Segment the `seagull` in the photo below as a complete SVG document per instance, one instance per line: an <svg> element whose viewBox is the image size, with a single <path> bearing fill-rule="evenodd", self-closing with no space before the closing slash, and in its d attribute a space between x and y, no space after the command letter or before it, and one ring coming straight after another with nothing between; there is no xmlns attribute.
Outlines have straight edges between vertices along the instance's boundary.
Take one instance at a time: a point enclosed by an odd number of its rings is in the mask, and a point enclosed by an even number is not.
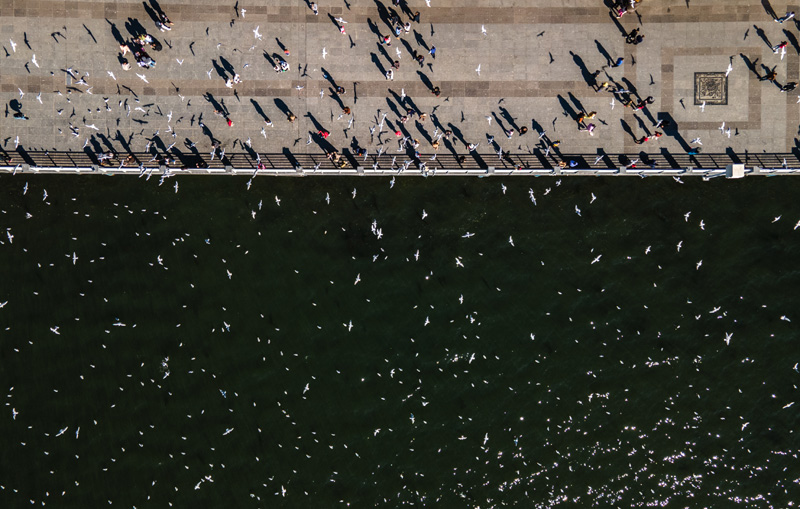
<svg viewBox="0 0 800 509"><path fill-rule="evenodd" d="M23 195L25 195L27 193L28 189L28 182L26 182L23 188ZM800 222L798 223L799 225L800 223ZM0 307L2 307L1 305Z"/></svg>
<svg viewBox="0 0 800 509"><path fill-rule="evenodd" d="M176 180L174 187L174 192L177 193L178 191L179 185L177 181Z"/></svg>
<svg viewBox="0 0 800 509"><path fill-rule="evenodd" d="M60 334L59 330L58 332L59 326L55 326L50 328L50 331L57 335L61 335Z"/></svg>
<svg viewBox="0 0 800 509"><path fill-rule="evenodd" d="M43 104L41 98L41 92L39 92L37 96L37 99L40 104Z"/></svg>
<svg viewBox="0 0 800 509"><path fill-rule="evenodd" d="M705 104L706 106L706 101L703 101L701 105L700 106L701 112L704 112Z"/></svg>
<svg viewBox="0 0 800 509"><path fill-rule="evenodd" d="M12 408L12 419L15 420L16 420L17 415L19 415L19 412L14 408Z"/></svg>
<svg viewBox="0 0 800 509"><path fill-rule="evenodd" d="M326 193L326 197L325 200L328 205L330 204L330 197L329 193Z"/></svg>
<svg viewBox="0 0 800 509"><path fill-rule="evenodd" d="M31 62L38 68L40 67L36 59L36 57L34 53L32 56Z"/></svg>
<svg viewBox="0 0 800 509"><path fill-rule="evenodd" d="M351 331L352 327L353 327L352 320L350 320L348 324L343 324L348 330L348 332Z"/></svg>
<svg viewBox="0 0 800 509"><path fill-rule="evenodd" d="M509 237L508 241L511 246L514 247L514 244L512 236L509 236Z"/></svg>
<svg viewBox="0 0 800 509"><path fill-rule="evenodd" d="M43 198L42 202L43 201L46 201L47 197L48 197L48 193L47 193L46 189L44 189Z"/></svg>
<svg viewBox="0 0 800 509"><path fill-rule="evenodd" d="M245 16L246 11L243 7L241 10L241 15L244 20Z"/></svg>
<svg viewBox="0 0 800 509"><path fill-rule="evenodd" d="M477 74L480 76L480 71L481 65L480 63L476 69Z"/></svg>
<svg viewBox="0 0 800 509"><path fill-rule="evenodd" d="M691 211L687 212L684 216L685 220L685 222L688 222L689 217L691 213Z"/></svg>
<svg viewBox="0 0 800 509"><path fill-rule="evenodd" d="M689 143L695 144L702 145L701 139L699 137L694 139Z"/></svg>
<svg viewBox="0 0 800 509"><path fill-rule="evenodd" d="M610 103L612 111L613 110L615 105L615 99L616 98L612 97L612 101Z"/></svg>
<svg viewBox="0 0 800 509"><path fill-rule="evenodd" d="M262 36L259 32L260 25L253 30L254 35L256 39L262 40Z"/></svg>
<svg viewBox="0 0 800 509"><path fill-rule="evenodd" d="M278 196L276 194L275 199L277 206L280 206L280 200Z"/></svg>
<svg viewBox="0 0 800 509"><path fill-rule="evenodd" d="M73 252L72 260L74 266L76 263L79 258L75 252Z"/></svg>
<svg viewBox="0 0 800 509"><path fill-rule="evenodd" d="M421 217L423 220L428 216L427 212L423 209Z"/></svg>
<svg viewBox="0 0 800 509"><path fill-rule="evenodd" d="M794 227L793 229L796 230L800 227L800 221L798 221Z"/></svg>
<svg viewBox="0 0 800 509"><path fill-rule="evenodd" d="M17 45L13 40L9 39L12 47L13 52L16 52L16 47Z"/></svg>
<svg viewBox="0 0 800 509"><path fill-rule="evenodd" d="M602 256L602 255L603 254L599 255L595 258L593 260L591 263L591 264L595 264L595 263L599 262Z"/></svg>
<svg viewBox="0 0 800 509"><path fill-rule="evenodd" d="M354 286L358 284L361 281L360 274L361 273L357 274L354 284Z"/></svg>
<svg viewBox="0 0 800 509"><path fill-rule="evenodd" d="M579 206L575 205L575 211L578 216L581 216L581 210L577 207Z"/></svg>
<svg viewBox="0 0 800 509"><path fill-rule="evenodd" d="M114 79L116 82L116 78L113 72L109 71L107 71L108 75Z"/></svg>
<svg viewBox="0 0 800 509"><path fill-rule="evenodd" d="M325 59L327 54L326 47L323 47L322 51L322 55L323 59Z"/></svg>
<svg viewBox="0 0 800 509"><path fill-rule="evenodd" d="M213 71L213 69L210 69L212 70L207 71L208 79L211 79L211 75Z"/></svg>
<svg viewBox="0 0 800 509"><path fill-rule="evenodd" d="M780 215L776 217L775 217L772 222L773 223L774 223L781 219L782 216Z"/></svg>
<svg viewBox="0 0 800 509"><path fill-rule="evenodd" d="M147 80L145 75L136 73L138 74L136 75L146 83L149 83L149 81Z"/></svg>
<svg viewBox="0 0 800 509"><path fill-rule="evenodd" d="M723 121L721 126L718 129L722 132L724 133L725 127L725 122Z"/></svg>
<svg viewBox="0 0 800 509"><path fill-rule="evenodd" d="M459 257L456 257L455 259L457 267L461 267L463 268L464 266ZM427 326L427 323L426 324Z"/></svg>
<svg viewBox="0 0 800 509"><path fill-rule="evenodd" d="M184 60L178 59L176 58L177 63L180 65L182 65L182 63L183 63L185 59Z"/></svg>
<svg viewBox="0 0 800 509"><path fill-rule="evenodd" d="M704 231L704 222L702 219L699 224L699 225L702 231L703 229Z"/></svg>
<svg viewBox="0 0 800 509"><path fill-rule="evenodd" d="M482 30L482 34L484 35L488 35L484 25L482 25L481 30Z"/></svg>
<svg viewBox="0 0 800 509"><path fill-rule="evenodd" d="M728 77L728 76L732 71L733 70L732 63L729 63L728 68L727 68L725 76Z"/></svg>
<svg viewBox="0 0 800 509"><path fill-rule="evenodd" d="M534 192L531 187L530 189L529 187L529 196L531 200L531 201L534 205L538 205L537 204L535 197Z"/></svg>
<svg viewBox="0 0 800 509"><path fill-rule="evenodd" d="M355 198L357 193L357 189L355 187L352 192L352 196L354 200Z"/></svg>
<svg viewBox="0 0 800 509"><path fill-rule="evenodd" d="M677 252L680 252L682 245L682 241L679 241L679 242L676 247L677 247Z"/></svg>
<svg viewBox="0 0 800 509"><path fill-rule="evenodd" d="M21 89L22 88L18 88L19 94L20 94L20 98L23 98L25 94Z"/></svg>
<svg viewBox="0 0 800 509"><path fill-rule="evenodd" d="M596 196L592 193L591 192L591 197L590 204L594 202L596 200Z"/></svg>
<svg viewBox="0 0 800 509"><path fill-rule="evenodd" d="M401 51L399 47L395 47L398 60L401 59Z"/></svg>
<svg viewBox="0 0 800 509"><path fill-rule="evenodd" d="M489 124L490 126L493 118L491 116L487 116L485 117ZM490 139L489 143L492 143L493 139L493 138L490 137Z"/></svg>
<svg viewBox="0 0 800 509"><path fill-rule="evenodd" d="M474 236L475 234L470 232L466 232L463 236L462 234L462 238L470 238Z"/></svg>
<svg viewBox="0 0 800 509"><path fill-rule="evenodd" d="M651 251L651 247L653 246L647 246L644 253L647 255Z"/></svg>
<svg viewBox="0 0 800 509"><path fill-rule="evenodd" d="M507 188L504 184L501 183L501 190L504 195L506 194Z"/></svg>
<svg viewBox="0 0 800 509"><path fill-rule="evenodd" d="M224 431L223 436L225 436L232 432L235 429L233 428L227 428L225 432Z"/></svg>
<svg viewBox="0 0 800 509"><path fill-rule="evenodd" d="M696 265L696 270L700 270L699 269L702 265L702 260L700 260Z"/></svg>

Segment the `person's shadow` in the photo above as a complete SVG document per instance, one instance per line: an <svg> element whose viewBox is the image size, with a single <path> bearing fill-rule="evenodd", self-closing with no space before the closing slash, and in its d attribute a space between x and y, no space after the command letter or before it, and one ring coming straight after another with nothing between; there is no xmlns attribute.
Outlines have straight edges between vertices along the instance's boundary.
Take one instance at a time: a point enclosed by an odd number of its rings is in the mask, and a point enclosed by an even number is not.
<svg viewBox="0 0 800 509"><path fill-rule="evenodd" d="M769 40L764 30L756 25L752 25L756 30L757 35L761 38L764 43L765 43L771 50L773 46Z"/></svg>
<svg viewBox="0 0 800 509"><path fill-rule="evenodd" d="M415 30L413 30L416 42L421 46L427 51L431 50L430 49L428 45L426 43L422 35Z"/></svg>
<svg viewBox="0 0 800 509"><path fill-rule="evenodd" d="M569 103L559 94L557 97L565 115L565 116L569 116L572 120L577 120L577 115Z"/></svg>
<svg viewBox="0 0 800 509"><path fill-rule="evenodd" d="M773 19L777 19L778 17L770 3L769 0L761 0L761 3L766 13L772 17Z"/></svg>
<svg viewBox="0 0 800 509"><path fill-rule="evenodd" d="M378 69L381 74L381 75L385 76L386 74L386 70L383 66L378 56L373 52L370 53L372 61Z"/></svg>
<svg viewBox="0 0 800 509"><path fill-rule="evenodd" d="M614 61L610 55L604 47L599 41L595 39L594 41L598 50L602 56L606 59L606 65L611 65Z"/></svg>

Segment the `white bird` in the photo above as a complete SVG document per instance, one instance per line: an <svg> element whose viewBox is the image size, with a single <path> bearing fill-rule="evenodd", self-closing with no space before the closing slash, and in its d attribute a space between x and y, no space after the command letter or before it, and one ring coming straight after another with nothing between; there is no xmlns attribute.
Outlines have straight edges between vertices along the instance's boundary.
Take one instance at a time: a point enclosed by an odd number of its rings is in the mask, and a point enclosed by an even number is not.
<svg viewBox="0 0 800 509"><path fill-rule="evenodd" d="M703 101L701 105L700 106L701 112L704 112L705 104L706 106L706 101Z"/></svg>
<svg viewBox="0 0 800 509"><path fill-rule="evenodd" d="M310 387L310 383L307 383L304 388L303 393L304 394L309 391Z"/></svg>
<svg viewBox="0 0 800 509"><path fill-rule="evenodd" d="M399 47L396 47L396 53L398 60L401 59L401 55L402 55L401 51Z"/></svg>
<svg viewBox="0 0 800 509"><path fill-rule="evenodd" d="M174 192L177 193L179 188L179 185L177 181L176 180L174 187Z"/></svg>
<svg viewBox="0 0 800 509"><path fill-rule="evenodd" d="M116 82L116 78L113 72L109 71L107 71L108 75L114 79Z"/></svg>
<svg viewBox="0 0 800 509"><path fill-rule="evenodd" d="M463 236L462 234L462 238L470 238L474 236L475 234L470 232L466 232Z"/></svg>
<svg viewBox="0 0 800 509"><path fill-rule="evenodd" d="M99 131L99 127L98 129L95 124L87 125L85 123L85 127L87 127L93 129L97 131Z"/></svg>
<svg viewBox="0 0 800 509"><path fill-rule="evenodd" d="M9 240L10 241L8 242L13 244L13 241L14 235L11 234L10 230L7 230L7 236Z"/></svg>
<svg viewBox="0 0 800 509"><path fill-rule="evenodd" d="M456 257L455 259L457 267L464 267L463 263L461 261L460 257Z"/></svg>
<svg viewBox="0 0 800 509"><path fill-rule="evenodd" d="M244 20L245 16L246 11L243 7L241 10L241 15Z"/></svg>
<svg viewBox="0 0 800 509"><path fill-rule="evenodd" d="M260 25L253 30L253 31L255 38L260 40L262 39L262 35L259 32Z"/></svg>
<svg viewBox="0 0 800 509"><path fill-rule="evenodd" d="M60 334L59 330L58 332L59 326L55 326L50 328L50 331L56 334L56 335L60 335Z"/></svg>
<svg viewBox="0 0 800 509"><path fill-rule="evenodd" d="M786 53L786 51L785 47L783 48L781 48L780 58L782 61Z"/></svg>
<svg viewBox="0 0 800 509"><path fill-rule="evenodd" d="M727 77L732 71L733 70L732 63L729 63L728 68L727 68L725 76Z"/></svg>
<svg viewBox="0 0 800 509"><path fill-rule="evenodd" d="M334 18L336 21L342 24L347 24L347 21L346 21L341 17L337 18Z"/></svg>
<svg viewBox="0 0 800 509"><path fill-rule="evenodd" d="M514 247L514 244L512 236L509 236L509 237L508 241L511 246Z"/></svg>
<svg viewBox="0 0 800 509"><path fill-rule="evenodd" d="M36 57L34 53L32 56L31 62L38 68L40 67L36 59Z"/></svg>
<svg viewBox="0 0 800 509"><path fill-rule="evenodd" d="M591 192L591 197L590 204L594 202L596 200L596 196L592 193Z"/></svg>
<svg viewBox="0 0 800 509"><path fill-rule="evenodd" d="M702 219L699 224L699 225L702 231L703 229L704 231L704 222Z"/></svg>
<svg viewBox="0 0 800 509"><path fill-rule="evenodd" d="M22 88L18 88L19 94L20 94L20 98L23 98L25 94L21 89Z"/></svg>
<svg viewBox="0 0 800 509"><path fill-rule="evenodd" d="M38 102L41 104L43 104L41 98L41 92L39 92L36 98L37 98Z"/></svg>
<svg viewBox="0 0 800 509"><path fill-rule="evenodd" d="M149 81L147 80L145 75L136 73L138 74L136 75L146 83L149 83Z"/></svg>
<svg viewBox="0 0 800 509"><path fill-rule="evenodd" d="M530 189L529 187L529 196L531 201L534 205L538 205L537 204L535 197L534 192L531 187Z"/></svg>
<svg viewBox="0 0 800 509"><path fill-rule="evenodd" d="M691 213L691 211L690 211L685 214L684 213L685 222L688 222L689 217Z"/></svg>
<svg viewBox="0 0 800 509"><path fill-rule="evenodd" d="M644 253L647 255L651 250L651 246L647 246Z"/></svg>
<svg viewBox="0 0 800 509"><path fill-rule="evenodd" d="M581 211L577 205L575 205L575 211L578 216L581 216Z"/></svg>
<svg viewBox="0 0 800 509"><path fill-rule="evenodd" d="M732 340L732 334L734 333L725 333L725 337L724 342L725 340L726 345L729 345L731 338Z"/></svg>
<svg viewBox="0 0 800 509"><path fill-rule="evenodd" d="M390 189L394 187L395 183L395 178L394 175L390 181Z"/></svg>
<svg viewBox="0 0 800 509"><path fill-rule="evenodd" d="M16 420L17 415L19 415L19 412L14 408L12 408L12 419L15 420Z"/></svg>
<svg viewBox="0 0 800 509"><path fill-rule="evenodd" d="M423 209L421 217L423 220L428 216L427 212Z"/></svg>
<svg viewBox="0 0 800 509"><path fill-rule="evenodd" d="M212 70L207 71L208 79L211 79L211 75L213 71L213 69L210 69Z"/></svg>
<svg viewBox="0 0 800 509"><path fill-rule="evenodd" d="M406 95L404 91L404 88L401 88L401 99L405 99Z"/></svg>
<svg viewBox="0 0 800 509"><path fill-rule="evenodd" d="M43 198L42 202L43 201L46 201L47 197L48 197L48 193L47 193L46 189L44 189Z"/></svg>
<svg viewBox="0 0 800 509"><path fill-rule="evenodd" d="M329 193L326 193L326 197L325 200L328 205L330 204L330 197Z"/></svg>
<svg viewBox="0 0 800 509"><path fill-rule="evenodd" d="M27 193L28 189L28 182L26 182L23 188L23 195L25 195ZM798 223L799 225L800 223L800 222Z"/></svg>
<svg viewBox="0 0 800 509"><path fill-rule="evenodd" d="M15 150L19 145L19 136L17 135L15 139Z"/></svg>
<svg viewBox="0 0 800 509"><path fill-rule="evenodd" d="M696 270L700 270L699 269L702 265L702 260L700 260L696 265Z"/></svg>
<svg viewBox="0 0 800 509"><path fill-rule="evenodd" d="M679 241L679 242L676 247L677 247L677 252L681 252L680 251L682 247L682 241Z"/></svg>
<svg viewBox="0 0 800 509"><path fill-rule="evenodd" d="M427 7L431 8L430 7L430 0L425 0Z"/></svg>
<svg viewBox="0 0 800 509"><path fill-rule="evenodd" d="M180 67L181 66L185 59L183 60L175 58Z"/></svg>
<svg viewBox="0 0 800 509"><path fill-rule="evenodd" d="M695 144L702 145L701 139L699 137L694 139L689 143Z"/></svg>
<svg viewBox="0 0 800 509"><path fill-rule="evenodd" d="M729 139L731 136L731 128L729 127L725 132L725 133Z"/></svg>
<svg viewBox="0 0 800 509"><path fill-rule="evenodd" d="M283 485L281 487L281 493L284 498L287 492L287 491Z"/></svg>
<svg viewBox="0 0 800 509"><path fill-rule="evenodd" d="M348 333L353 327L352 320L350 320L348 324L343 324L348 329Z"/></svg>
<svg viewBox="0 0 800 509"><path fill-rule="evenodd" d="M74 266L76 263L79 258L76 253L77 252L73 252L72 261Z"/></svg>
<svg viewBox="0 0 800 509"><path fill-rule="evenodd" d="M603 255L598 255L596 258L595 257L591 263L591 264L595 264L595 263L599 262L602 256Z"/></svg>
<svg viewBox="0 0 800 509"><path fill-rule="evenodd" d="M354 284L354 286L358 284L361 281L360 274L361 273L357 274Z"/></svg>
<svg viewBox="0 0 800 509"><path fill-rule="evenodd" d="M721 126L718 129L722 132L724 133L725 127L725 122L723 121Z"/></svg>
<svg viewBox="0 0 800 509"><path fill-rule="evenodd" d="M276 194L275 199L277 206L280 206L280 200L278 196Z"/></svg>
<svg viewBox="0 0 800 509"><path fill-rule="evenodd" d="M66 427L59 430L59 432L54 436L58 437L61 436L67 431L68 427Z"/></svg>
<svg viewBox="0 0 800 509"><path fill-rule="evenodd" d="M323 47L322 52L322 58L325 59L327 54L326 47Z"/></svg>
<svg viewBox="0 0 800 509"><path fill-rule="evenodd" d="M235 429L233 428L227 428L225 432L224 431L223 436L225 436L232 432Z"/></svg>
<svg viewBox="0 0 800 509"><path fill-rule="evenodd" d="M357 193L357 189L355 187L352 192L352 198L355 199Z"/></svg>
<svg viewBox="0 0 800 509"><path fill-rule="evenodd" d="M796 230L800 227L800 221L798 221L794 227L793 229Z"/></svg>
<svg viewBox="0 0 800 509"><path fill-rule="evenodd" d="M484 25L482 25L481 30L482 30L482 34L484 35L488 35Z"/></svg>
<svg viewBox="0 0 800 509"><path fill-rule="evenodd" d="M507 188L504 184L501 183L501 190L504 195L506 194Z"/></svg>
<svg viewBox="0 0 800 509"><path fill-rule="evenodd" d="M490 126L493 118L491 116L487 116L485 117L489 124ZM492 143L493 139L494 138L490 138L489 144L490 143Z"/></svg>
<svg viewBox="0 0 800 509"><path fill-rule="evenodd" d="M9 39L12 47L13 52L16 52L16 47L17 45L13 40Z"/></svg>
<svg viewBox="0 0 800 509"><path fill-rule="evenodd" d="M481 65L480 63L476 69L477 74L480 76L480 73Z"/></svg>
<svg viewBox="0 0 800 509"><path fill-rule="evenodd" d="M614 109L615 103L615 99L613 96L612 99L610 103L612 111Z"/></svg>

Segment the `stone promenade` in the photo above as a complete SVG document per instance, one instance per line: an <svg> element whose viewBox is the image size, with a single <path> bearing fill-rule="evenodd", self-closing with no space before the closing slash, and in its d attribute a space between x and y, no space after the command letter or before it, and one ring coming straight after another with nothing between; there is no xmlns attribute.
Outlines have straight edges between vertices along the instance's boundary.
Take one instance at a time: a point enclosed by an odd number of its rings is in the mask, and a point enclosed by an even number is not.
<svg viewBox="0 0 800 509"><path fill-rule="evenodd" d="M0 121L0 143L4 151L86 151L210 153L215 139L228 152L319 154L324 150L383 152L405 160L394 131L419 141L419 153L433 155L432 143L444 129L454 132L438 151L456 159L473 142L488 161L500 149L509 154L545 154L547 141L560 141L557 153L668 153L683 155L699 146L703 153L792 153L798 145L800 89L783 93L776 84L758 79L774 67L779 85L798 80L799 36L795 19L780 24L772 20L799 5L757 0L645 0L617 21L602 0L434 0L404 0L399 8L389 0L320 0L316 17L305 0L174 1L0 0L0 94L6 110ZM146 31L163 46L150 54L157 63L154 69L139 68L129 53L132 70L121 69L119 45ZM381 46L378 35L390 35L389 21L395 11L405 23L416 10L421 14L409 33ZM590 88L591 73L603 69L597 79L630 91L617 96ZM593 135L576 127L579 113L597 111ZM639 112L620 103L627 94L635 101L651 96L655 102ZM160 9L175 23L171 31L159 32L153 19ZM634 141L657 131L656 121L670 119L663 137L638 144ZM638 27L645 38L640 45L625 44L625 34ZM408 108L427 114L423 122L415 115L403 125L399 120ZM272 66L284 58L290 71L277 74ZM391 82L384 75L395 59L400 63ZM235 73L243 80L230 89L225 81ZM787 40L784 56L771 48ZM422 67L413 59L414 52L426 56ZM620 67L603 67L624 56ZM316 134L321 128L331 133L326 140ZM234 125L213 112L221 109ZM335 86L345 87L345 94L335 94ZM436 46L435 60L427 51ZM29 119L14 119L16 111ZM287 122L289 111L298 118Z"/></svg>

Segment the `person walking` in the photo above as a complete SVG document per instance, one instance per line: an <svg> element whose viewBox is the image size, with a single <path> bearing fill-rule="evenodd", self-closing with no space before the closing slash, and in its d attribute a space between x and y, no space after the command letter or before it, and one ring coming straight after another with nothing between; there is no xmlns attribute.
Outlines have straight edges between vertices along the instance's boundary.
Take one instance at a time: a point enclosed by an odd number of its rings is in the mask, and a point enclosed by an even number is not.
<svg viewBox="0 0 800 509"><path fill-rule="evenodd" d="M318 7L316 3L315 2L311 2L310 7L316 16L317 14L318 16Z"/></svg>
<svg viewBox="0 0 800 509"><path fill-rule="evenodd" d="M433 45L429 51L429 53L432 57L434 60L436 57L436 47L434 46Z"/></svg>
<svg viewBox="0 0 800 509"><path fill-rule="evenodd" d="M782 24L784 22L795 17L795 12L793 11L788 11L785 15L779 18L776 18L775 21Z"/></svg>

